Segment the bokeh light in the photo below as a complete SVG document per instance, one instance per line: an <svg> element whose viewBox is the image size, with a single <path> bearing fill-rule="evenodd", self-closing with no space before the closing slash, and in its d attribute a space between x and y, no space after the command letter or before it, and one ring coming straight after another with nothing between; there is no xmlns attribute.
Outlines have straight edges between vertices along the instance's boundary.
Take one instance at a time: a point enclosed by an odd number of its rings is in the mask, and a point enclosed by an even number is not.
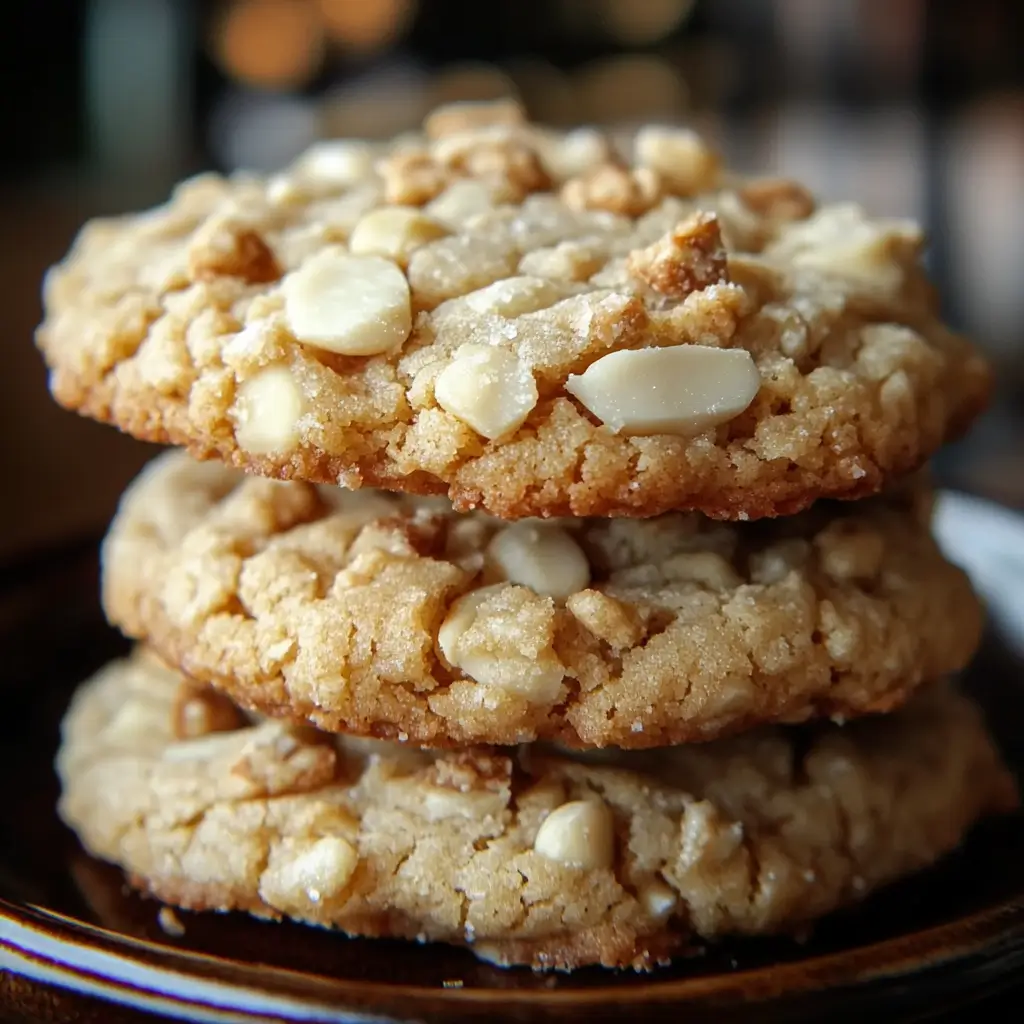
<svg viewBox="0 0 1024 1024"><path fill-rule="evenodd" d="M650 44L665 38L689 15L696 0L597 0L595 14L607 33L621 44L637 46Z"/></svg>
<svg viewBox="0 0 1024 1024"><path fill-rule="evenodd" d="M212 44L215 57L230 76L242 83L267 88L283 88L301 85L315 74L323 58L325 41L322 22L316 8L305 0L236 0L225 11L215 26Z"/></svg>
<svg viewBox="0 0 1024 1024"><path fill-rule="evenodd" d="M325 27L336 42L347 48L362 51L373 51L384 47L395 41L409 25L415 12L416 5L414 0L316 0Z"/></svg>

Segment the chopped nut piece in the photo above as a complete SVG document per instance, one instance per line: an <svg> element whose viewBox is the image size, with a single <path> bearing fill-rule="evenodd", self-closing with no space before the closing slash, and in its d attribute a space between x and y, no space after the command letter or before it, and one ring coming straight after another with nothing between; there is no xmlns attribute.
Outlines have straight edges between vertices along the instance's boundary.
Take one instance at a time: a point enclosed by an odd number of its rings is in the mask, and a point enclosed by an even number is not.
<svg viewBox="0 0 1024 1024"><path fill-rule="evenodd" d="M481 588L464 595L453 604L438 632L438 647L449 664L483 685L524 697L533 704L549 704L558 699L565 671L552 646L553 611L550 599L538 596L525 588L500 584Z"/></svg>
<svg viewBox="0 0 1024 1024"><path fill-rule="evenodd" d="M487 550L488 556L510 582L528 587L538 593L558 599L564 599L588 586L590 579L589 563L585 554L572 537L563 529L555 524L531 522L520 522L507 527L492 538Z"/></svg>
<svg viewBox="0 0 1024 1024"><path fill-rule="evenodd" d="M711 213L696 212L652 245L629 254L627 265L630 273L646 282L654 290L670 298L681 299L694 291L703 289L712 284L728 281L728 268L726 252L719 229L717 217Z"/></svg>
<svg viewBox="0 0 1024 1024"><path fill-rule="evenodd" d="M561 196L566 205L575 210L600 210L632 217L639 216L651 209L660 199L663 193L662 184L658 175L648 168L640 168L632 171L612 164L603 164L580 176L569 180L562 188Z"/></svg>
<svg viewBox="0 0 1024 1024"><path fill-rule="evenodd" d="M522 424L538 402L538 391L530 369L514 354L507 350L468 342L455 352L453 360L438 376L434 384L435 398L441 407L483 436L492 439L505 435Z"/></svg>
<svg viewBox="0 0 1024 1024"><path fill-rule="evenodd" d="M349 250L356 255L376 254L393 260L401 265L405 265L413 250L450 233L445 226L413 207L391 206L376 209L366 214L356 225L349 239Z"/></svg>
<svg viewBox="0 0 1024 1024"><path fill-rule="evenodd" d="M637 162L656 171L662 178L668 191L683 196L695 195L716 187L720 173L719 157L710 149L696 132L688 129L647 126L638 131L635 141L635 153Z"/></svg>
<svg viewBox="0 0 1024 1024"><path fill-rule="evenodd" d="M524 112L518 103L509 99L479 102L466 101L453 103L441 106L433 110L424 121L424 130L428 138L435 139L470 130L497 125L513 126L523 124L525 120Z"/></svg>
<svg viewBox="0 0 1024 1024"><path fill-rule="evenodd" d="M450 174L423 150L396 151L378 163L377 169L384 182L384 197L387 203L421 206L442 192L450 180Z"/></svg>
<svg viewBox="0 0 1024 1024"><path fill-rule="evenodd" d="M412 327L410 290L405 277L395 263L378 256L354 256L337 247L330 247L308 260L283 282L286 318L292 332L299 341L342 354L358 356L374 355L399 346L408 338Z"/></svg>
<svg viewBox="0 0 1024 1024"><path fill-rule="evenodd" d="M792 221L806 219L815 209L815 200L806 188L795 181L783 178L762 178L748 182L739 191L739 196L745 205L760 215L777 221Z"/></svg>
<svg viewBox="0 0 1024 1024"><path fill-rule="evenodd" d="M486 129L481 131L466 132L444 138L431 146L431 155L442 166L463 175L505 183L511 189L510 198L520 198L530 192L550 187L550 180L536 152L522 139L509 134L507 130Z"/></svg>
<svg viewBox="0 0 1024 1024"><path fill-rule="evenodd" d="M760 375L749 353L742 349L723 349L692 345L613 352L597 360L582 375L570 375L565 388L615 433L638 436L662 433L693 435L730 420L745 410L755 398L760 386Z"/></svg>
<svg viewBox="0 0 1024 1024"><path fill-rule="evenodd" d="M570 596L566 602L566 608L581 624L597 637L616 649L621 650L634 646L642 637L643 631L635 611L614 598L598 590L584 589Z"/></svg>
<svg viewBox="0 0 1024 1024"><path fill-rule="evenodd" d="M614 832L612 815L606 803L597 798L568 802L553 810L541 824L534 842L535 851L545 857L571 867L587 870L606 869L611 867L614 861Z"/></svg>
<svg viewBox="0 0 1024 1024"><path fill-rule="evenodd" d="M305 410L305 402L301 391L291 372L283 366L272 366L260 372L240 385L233 409L236 442L242 450L255 454L264 454L286 451L295 446L299 439L299 421Z"/></svg>
<svg viewBox="0 0 1024 1024"><path fill-rule="evenodd" d="M198 230L189 247L188 256L188 274L191 281L210 280L219 277L236 277L253 284L275 281L281 277L281 269L272 251L256 230L231 217L214 217Z"/></svg>

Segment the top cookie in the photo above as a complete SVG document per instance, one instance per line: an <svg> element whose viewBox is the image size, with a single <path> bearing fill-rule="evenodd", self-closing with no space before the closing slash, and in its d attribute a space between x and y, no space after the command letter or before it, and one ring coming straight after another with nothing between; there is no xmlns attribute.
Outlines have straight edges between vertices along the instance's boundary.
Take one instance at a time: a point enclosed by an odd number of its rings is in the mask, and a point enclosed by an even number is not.
<svg viewBox="0 0 1024 1024"><path fill-rule="evenodd" d="M941 324L918 258L922 236L911 223L873 220L851 204L819 208L795 182L732 178L693 132L649 127L638 132L627 154L615 153L604 136L587 128L561 135L526 124L514 106L443 109L428 119L423 133L378 146L350 141L324 142L275 178L202 176L179 187L168 204L145 214L87 224L65 261L49 273L38 343L51 369L51 387L59 402L146 439L186 445L192 452L277 477L449 495L458 511L480 507L506 519L530 515L650 515L687 508L730 520L791 513L824 496L858 498L916 466L983 407L989 379L981 357Z"/></svg>

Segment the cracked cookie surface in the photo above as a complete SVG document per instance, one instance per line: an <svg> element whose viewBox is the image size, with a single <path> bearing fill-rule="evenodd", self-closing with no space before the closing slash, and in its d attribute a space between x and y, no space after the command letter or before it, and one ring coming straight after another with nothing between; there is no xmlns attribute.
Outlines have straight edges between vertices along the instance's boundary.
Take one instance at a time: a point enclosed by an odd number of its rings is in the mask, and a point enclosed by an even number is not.
<svg viewBox="0 0 1024 1024"><path fill-rule="evenodd" d="M64 721L57 767L62 781L61 814L93 854L122 865L133 884L167 902L192 909L238 910L336 927L354 935L403 937L466 944L478 955L498 963L569 969L591 963L649 968L695 937L789 932L933 861L954 847L978 816L1014 807L1016 791L972 703L940 683L891 716L797 730L769 729L712 744L648 751L573 755L540 746L433 754L388 742L338 738L273 721L251 725L222 697L196 686L142 651L110 665L81 687Z"/></svg>
<svg viewBox="0 0 1024 1024"><path fill-rule="evenodd" d="M322 144L280 176L201 177L181 185L166 205L142 214L90 223L45 282L45 319L37 334L58 402L143 438L177 444L272 477L448 495L458 510L481 508L507 519L535 515L649 515L692 508L718 518L741 519L793 513L821 497L859 498L917 466L984 407L989 385L985 363L969 344L942 325L919 259L921 235L913 223L873 220L851 204L820 208L794 182L730 177L693 133L646 128L621 155L596 132L553 133L522 122L514 110L505 108L449 110L427 121L426 132L377 147L346 141Z"/></svg>
<svg viewBox="0 0 1024 1024"><path fill-rule="evenodd" d="M445 500L272 481L171 452L153 462L125 495L104 547L103 596L108 618L129 635L146 641L190 675L225 691L240 704L275 716L305 718L324 729L438 746L554 739L568 745L643 747L707 739L764 722L851 715L895 708L920 684L963 667L975 650L981 630L981 610L964 573L945 561L928 532L928 497L912 485L882 499L819 506L796 517L745 524L718 523L692 512L647 519L500 522L481 513L456 514Z"/></svg>

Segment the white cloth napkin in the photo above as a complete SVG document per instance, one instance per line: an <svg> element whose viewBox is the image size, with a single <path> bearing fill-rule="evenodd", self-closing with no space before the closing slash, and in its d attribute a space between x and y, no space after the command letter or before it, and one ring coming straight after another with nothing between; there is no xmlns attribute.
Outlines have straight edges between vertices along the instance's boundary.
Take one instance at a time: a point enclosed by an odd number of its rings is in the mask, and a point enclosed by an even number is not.
<svg viewBox="0 0 1024 1024"><path fill-rule="evenodd" d="M1009 645L1024 657L1024 516L984 500L960 493L945 491L938 498L933 527L935 537L948 558L969 573L976 588L985 601L991 618Z"/></svg>

